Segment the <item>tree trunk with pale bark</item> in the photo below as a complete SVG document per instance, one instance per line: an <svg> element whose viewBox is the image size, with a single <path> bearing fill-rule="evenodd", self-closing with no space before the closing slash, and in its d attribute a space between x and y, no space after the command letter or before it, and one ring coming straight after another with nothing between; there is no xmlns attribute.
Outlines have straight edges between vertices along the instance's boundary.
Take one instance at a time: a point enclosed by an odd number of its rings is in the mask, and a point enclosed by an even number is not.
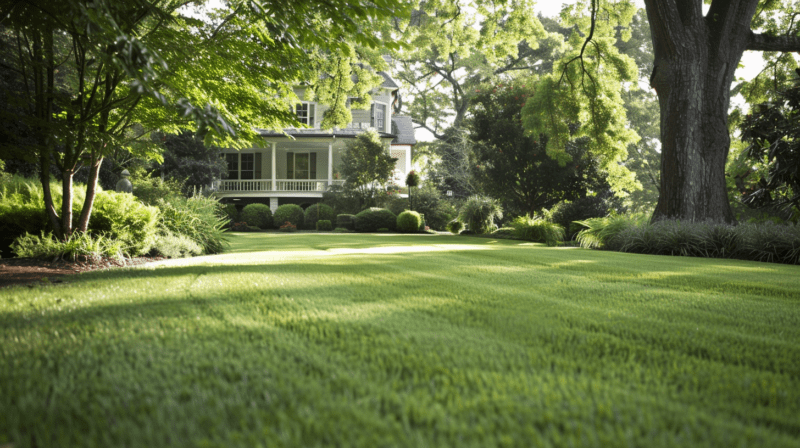
<svg viewBox="0 0 800 448"><path fill-rule="evenodd" d="M650 84L656 91L660 102L662 157L660 197L653 217L654 221L662 219L735 221L728 199L725 176L725 166L730 146L728 127L728 112L730 101L730 90L736 68L745 50L800 51L800 38L755 35L749 28L759 0L714 0L707 14L702 15L702 0L644 0L651 28L655 60Z"/></svg>

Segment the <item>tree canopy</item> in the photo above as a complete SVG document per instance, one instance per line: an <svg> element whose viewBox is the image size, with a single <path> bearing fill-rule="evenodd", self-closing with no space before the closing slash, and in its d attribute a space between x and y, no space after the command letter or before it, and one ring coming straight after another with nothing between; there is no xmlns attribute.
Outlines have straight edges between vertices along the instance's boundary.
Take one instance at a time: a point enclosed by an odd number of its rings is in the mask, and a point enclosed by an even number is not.
<svg viewBox="0 0 800 448"><path fill-rule="evenodd" d="M35 135L33 139L10 138L7 146L24 146L39 161L49 219L57 236L68 236L72 230L71 203L72 175L82 164L93 167L79 228L84 231L89 220L99 166L109 150L145 137L156 128L174 134L183 129L198 130L206 142L238 148L258 140L257 128L278 129L299 124L290 106L297 101L292 88L303 82L311 83L320 99L330 99L335 112L343 89L354 89L345 83L320 81L345 76L345 70L334 71L326 61L357 61L365 65L376 58L369 48L398 47L373 25L407 15L409 4L388 0L353 2L344 0L283 2L251 0L231 0L208 12L205 20L190 15L182 1L133 0L122 2L109 0L19 1L0 1L0 16L4 17L3 40L3 70L14 79L2 84L4 98L11 100L26 112L17 118L24 132L13 132L10 136ZM49 190L50 160L58 165L65 195L61 215L54 208ZM333 113L325 124L344 126L346 117ZM361 80L375 82L375 77L361 76ZM146 151L153 146L137 145ZM157 158L155 152L142 154Z"/></svg>

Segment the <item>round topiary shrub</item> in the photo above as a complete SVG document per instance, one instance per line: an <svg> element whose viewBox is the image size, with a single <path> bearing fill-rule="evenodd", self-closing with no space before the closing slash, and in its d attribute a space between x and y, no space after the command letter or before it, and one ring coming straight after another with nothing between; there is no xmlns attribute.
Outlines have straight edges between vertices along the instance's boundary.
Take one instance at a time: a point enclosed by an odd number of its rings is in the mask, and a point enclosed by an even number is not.
<svg viewBox="0 0 800 448"><path fill-rule="evenodd" d="M458 234L464 229L464 224L461 222L457 220L452 220L454 221L449 222L446 227L448 231L452 233L457 235Z"/></svg>
<svg viewBox="0 0 800 448"><path fill-rule="evenodd" d="M271 228L273 224L273 216L269 206L262 204L250 204L245 206L240 215L240 221L246 222L248 226L257 227L263 229Z"/></svg>
<svg viewBox="0 0 800 448"><path fill-rule="evenodd" d="M333 229L332 224L330 220L318 220L316 224L316 230L321 231L329 231Z"/></svg>
<svg viewBox="0 0 800 448"><path fill-rule="evenodd" d="M279 206L273 215L273 221L275 226L278 227L282 226L287 222L289 222L296 227L304 225L305 215L302 207L296 204L285 204L280 206Z"/></svg>
<svg viewBox="0 0 800 448"><path fill-rule="evenodd" d="M341 228L349 230L355 230L354 223L355 215L347 214L340 214L336 216L336 228Z"/></svg>
<svg viewBox="0 0 800 448"><path fill-rule="evenodd" d="M361 232L374 232L382 228L392 230L396 230L396 215L387 209L374 208L370 208L355 215L354 224L355 230Z"/></svg>
<svg viewBox="0 0 800 448"><path fill-rule="evenodd" d="M305 210L305 216L304 218L305 228L310 229L315 229L317 226L317 221L324 220L332 221L335 217L333 209L327 205L318 203L310 206Z"/></svg>
<svg viewBox="0 0 800 448"><path fill-rule="evenodd" d="M397 216L396 223L397 229L399 232L410 233L414 233L418 232L422 224L422 218L419 213L414 211L410 211L406 210L401 213Z"/></svg>

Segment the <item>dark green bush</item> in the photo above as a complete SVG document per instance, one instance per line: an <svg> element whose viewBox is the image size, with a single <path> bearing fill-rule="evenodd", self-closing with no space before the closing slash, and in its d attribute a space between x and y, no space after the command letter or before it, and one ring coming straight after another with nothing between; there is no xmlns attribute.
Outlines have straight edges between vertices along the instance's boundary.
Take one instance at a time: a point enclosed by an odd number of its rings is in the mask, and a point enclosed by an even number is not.
<svg viewBox="0 0 800 448"><path fill-rule="evenodd" d="M332 221L336 218L333 209L325 204L318 203L310 206L305 210L304 223L306 229L313 229L317 228L317 221L324 220Z"/></svg>
<svg viewBox="0 0 800 448"><path fill-rule="evenodd" d="M442 231L446 229L447 224L458 215L457 211L451 203L441 197L441 193L435 188L427 185L414 191L414 210L424 216L425 225L433 229Z"/></svg>
<svg viewBox="0 0 800 448"><path fill-rule="evenodd" d="M235 205L233 204L228 204L223 207L223 212L229 221L227 225L230 226L234 223L240 222L239 213Z"/></svg>
<svg viewBox="0 0 800 448"><path fill-rule="evenodd" d="M383 209L371 208L372 209L367 209L355 215L354 224L355 230L361 232L374 232L382 228L392 230L396 229L396 215L387 209Z"/></svg>
<svg viewBox="0 0 800 448"><path fill-rule="evenodd" d="M336 216L336 228L343 228L349 230L355 230L355 215L347 214L340 214Z"/></svg>
<svg viewBox="0 0 800 448"><path fill-rule="evenodd" d="M273 215L268 205L257 203L255 204L249 204L244 207L240 216L240 220L247 223L250 226L257 227L261 229L273 228Z"/></svg>
<svg viewBox="0 0 800 448"><path fill-rule="evenodd" d="M283 226L288 221L293 225L302 227L305 217L304 211L299 205L293 204L285 204L280 206L279 206L273 215L273 226L278 227Z"/></svg>
<svg viewBox="0 0 800 448"><path fill-rule="evenodd" d="M333 229L332 224L330 220L318 220L316 224L316 230L321 231L329 231Z"/></svg>
<svg viewBox="0 0 800 448"><path fill-rule="evenodd" d="M512 221L511 226L514 230L514 236L520 239L547 244L549 246L554 246L563 241L565 234L563 227L559 224L553 223L541 218L534 218L527 216L521 216L516 218Z"/></svg>
<svg viewBox="0 0 800 448"><path fill-rule="evenodd" d="M453 220L448 223L446 227L447 231L457 235L458 234L464 229L464 224L457 220Z"/></svg>
<svg viewBox="0 0 800 448"><path fill-rule="evenodd" d="M609 207L607 201L599 196L590 196L573 201L564 201L558 204L550 210L551 213L550 220L559 225L567 231L567 238L572 240L582 227L574 222L593 218L606 217L609 212Z"/></svg>

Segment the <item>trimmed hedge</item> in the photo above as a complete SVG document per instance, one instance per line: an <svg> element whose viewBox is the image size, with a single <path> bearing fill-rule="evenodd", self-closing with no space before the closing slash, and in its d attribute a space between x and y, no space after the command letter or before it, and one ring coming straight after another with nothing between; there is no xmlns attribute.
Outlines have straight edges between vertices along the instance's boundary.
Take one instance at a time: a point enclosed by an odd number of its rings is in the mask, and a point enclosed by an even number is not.
<svg viewBox="0 0 800 448"><path fill-rule="evenodd" d="M332 224L330 220L318 220L316 224L316 230L321 231L329 231L333 229Z"/></svg>
<svg viewBox="0 0 800 448"><path fill-rule="evenodd" d="M390 230L395 230L397 217L394 213L387 209L371 208L363 211L355 215L354 224L355 230L361 232L375 232L379 229L384 228Z"/></svg>
<svg viewBox="0 0 800 448"><path fill-rule="evenodd" d="M285 204L280 206L279 206L273 215L273 225L279 228L284 225L287 221L297 227L302 227L305 219L303 208L296 204Z"/></svg>
<svg viewBox="0 0 800 448"><path fill-rule="evenodd" d="M267 229L273 227L273 215L268 205L255 203L257 204L250 204L244 207L240 216L240 221L245 222L250 226L258 227L262 229Z"/></svg>
<svg viewBox="0 0 800 448"><path fill-rule="evenodd" d="M354 221L355 223L355 215L349 214L340 214L336 216L336 228L341 228L349 230L355 230Z"/></svg>
<svg viewBox="0 0 800 448"><path fill-rule="evenodd" d="M417 233L423 224L423 220L418 212L406 210L398 215L396 221L396 227L399 232L408 233Z"/></svg>
<svg viewBox="0 0 800 448"><path fill-rule="evenodd" d="M335 214L332 208L324 204L317 203L310 206L305 210L304 223L306 229L313 229L317 228L317 221L324 220L333 221L335 218Z"/></svg>

